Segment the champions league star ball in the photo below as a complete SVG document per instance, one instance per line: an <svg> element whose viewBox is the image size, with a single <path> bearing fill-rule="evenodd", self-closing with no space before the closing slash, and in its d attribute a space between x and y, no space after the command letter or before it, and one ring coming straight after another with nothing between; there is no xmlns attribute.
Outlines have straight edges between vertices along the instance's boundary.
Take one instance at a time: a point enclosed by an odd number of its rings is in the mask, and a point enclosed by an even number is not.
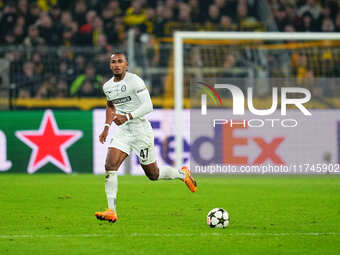
<svg viewBox="0 0 340 255"><path fill-rule="evenodd" d="M229 224L229 220L230 220L228 212L222 208L215 208L210 211L207 216L207 224L212 228L224 228L228 226Z"/></svg>

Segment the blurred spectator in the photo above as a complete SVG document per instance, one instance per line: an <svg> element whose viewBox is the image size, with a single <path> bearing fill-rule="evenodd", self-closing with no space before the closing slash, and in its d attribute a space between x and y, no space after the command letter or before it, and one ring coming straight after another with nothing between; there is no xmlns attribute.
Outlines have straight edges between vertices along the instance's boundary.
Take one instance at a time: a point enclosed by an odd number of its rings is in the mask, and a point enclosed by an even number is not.
<svg viewBox="0 0 340 255"><path fill-rule="evenodd" d="M117 0L110 0L109 3L108 3L106 8L114 15L112 16L120 16L122 15L122 11L120 7L119 1Z"/></svg>
<svg viewBox="0 0 340 255"><path fill-rule="evenodd" d="M231 70L234 66L235 68L236 61L235 56L231 54L228 54L225 59L223 66L226 70L230 71L230 68Z"/></svg>
<svg viewBox="0 0 340 255"><path fill-rule="evenodd" d="M36 53L33 54L32 58L32 62L34 65L34 73L35 73L40 76L42 76L44 72L44 65L42 60L40 54L36 52Z"/></svg>
<svg viewBox="0 0 340 255"><path fill-rule="evenodd" d="M58 75L59 79L63 80L64 81L68 84L72 84L70 83L74 80L75 74L74 76L74 71L72 65L70 65L66 62L68 61L63 61L59 63Z"/></svg>
<svg viewBox="0 0 340 255"><path fill-rule="evenodd" d="M189 0L188 2L190 10L190 11L192 22L197 23L199 23L201 21L202 17L201 10L200 11L199 1L197 0Z"/></svg>
<svg viewBox="0 0 340 255"><path fill-rule="evenodd" d="M31 25L28 29L28 36L26 37L24 41L24 45L27 47L35 47L44 43L44 39L40 37L38 28L34 25Z"/></svg>
<svg viewBox="0 0 340 255"><path fill-rule="evenodd" d="M190 7L189 5L184 3L180 3L179 5L178 12L179 10L178 17L178 22L182 23L181 24L181 25L190 24L192 23L191 18L190 11Z"/></svg>
<svg viewBox="0 0 340 255"><path fill-rule="evenodd" d="M304 77L299 79L298 82L299 85L308 89L311 91L314 97L317 97L322 95L322 92L320 88L318 88L318 86L317 81L316 81L314 72L311 70L307 70Z"/></svg>
<svg viewBox="0 0 340 255"><path fill-rule="evenodd" d="M72 20L72 17L70 12L63 12L61 16L61 26L62 32L61 30L62 35L61 42L62 40L62 45L69 46L70 46L74 43L75 39L74 39L78 28L77 24Z"/></svg>
<svg viewBox="0 0 340 255"><path fill-rule="evenodd" d="M331 11L329 6L327 5L323 7L321 12L320 19L322 20L326 18L331 18Z"/></svg>
<svg viewBox="0 0 340 255"><path fill-rule="evenodd" d="M322 22L322 32L333 32L334 30L334 25L331 19L329 18L325 18Z"/></svg>
<svg viewBox="0 0 340 255"><path fill-rule="evenodd" d="M27 16L28 14L28 4L27 0L19 0L17 6L17 11L18 15Z"/></svg>
<svg viewBox="0 0 340 255"><path fill-rule="evenodd" d="M111 75L111 70L107 67L109 67L108 63L112 52L112 46L107 43L106 35L102 34L98 36L98 43L96 48L95 61L96 65L97 73L104 75Z"/></svg>
<svg viewBox="0 0 340 255"><path fill-rule="evenodd" d="M335 24L335 30L336 32L340 32L340 15L339 13L336 17Z"/></svg>
<svg viewBox="0 0 340 255"><path fill-rule="evenodd" d="M73 21L71 13L67 11L64 11L61 16L61 22L64 27L72 29L71 30L71 31L76 32L78 27L78 25Z"/></svg>
<svg viewBox="0 0 340 255"><path fill-rule="evenodd" d="M174 19L174 13L172 9L168 8L159 8L158 11L162 16L162 17L156 24L155 30L158 37L170 36L171 34L171 32L170 27L176 23Z"/></svg>
<svg viewBox="0 0 340 255"><path fill-rule="evenodd" d="M231 53L230 53L225 56L225 57L223 65L224 68L224 72L219 77L224 78L231 79L227 82L232 82L232 84L238 84L238 85L245 93L246 89L245 84L240 84L239 82L239 78L242 77L246 77L246 73L245 72L241 72L240 66L242 66L242 65L239 60L239 56L235 54Z"/></svg>
<svg viewBox="0 0 340 255"><path fill-rule="evenodd" d="M119 16L118 16L116 17L115 18L115 24L114 29L112 32L112 37L110 38L114 39L110 42L113 43L115 45L119 45L123 43L127 36L126 31L125 24L124 26L123 18Z"/></svg>
<svg viewBox="0 0 340 255"><path fill-rule="evenodd" d="M35 23L38 19L41 11L39 7L36 3L35 4L34 2L30 4L29 11L29 15L25 18L27 18L27 23L28 25L32 25L35 24Z"/></svg>
<svg viewBox="0 0 340 255"><path fill-rule="evenodd" d="M14 45L15 44L21 44L23 41L25 37L24 36L24 27L19 25L20 24L17 24L14 29L13 31L13 35L15 39Z"/></svg>
<svg viewBox="0 0 340 255"><path fill-rule="evenodd" d="M212 4L214 5L219 9L221 13L224 13L226 5L226 2L228 1L224 0L214 0Z"/></svg>
<svg viewBox="0 0 340 255"><path fill-rule="evenodd" d="M76 56L74 66L75 64L75 74L78 75L79 75L85 72L86 63L84 62L86 61L84 56L80 54Z"/></svg>
<svg viewBox="0 0 340 255"><path fill-rule="evenodd" d="M3 10L2 13L0 24L0 31L1 37L4 37L10 33L13 29L16 23L17 15L15 7L11 2L11 4L5 5ZM14 38L10 40L11 42L15 41L15 38Z"/></svg>
<svg viewBox="0 0 340 255"><path fill-rule="evenodd" d="M311 13L307 12L305 12L302 17L301 22L301 23L298 27L298 31L303 32L311 32L315 31L315 26L313 22L313 19Z"/></svg>
<svg viewBox="0 0 340 255"><path fill-rule="evenodd" d="M96 58L102 60L108 56L106 55L112 51L112 46L108 44L106 35L104 34L100 34L98 37L96 45L96 49L98 53Z"/></svg>
<svg viewBox="0 0 340 255"><path fill-rule="evenodd" d="M4 43L7 45L10 45L15 44L16 40L15 35L14 36L13 32L10 32L6 34L4 39Z"/></svg>
<svg viewBox="0 0 340 255"><path fill-rule="evenodd" d="M141 26L141 32L151 34L154 32L156 20L155 17L155 13L154 9L150 8L147 8L146 11L146 19L142 25Z"/></svg>
<svg viewBox="0 0 340 255"><path fill-rule="evenodd" d="M169 9L174 10L176 7L176 0L166 0L165 3L165 7L164 5L165 9Z"/></svg>
<svg viewBox="0 0 340 255"><path fill-rule="evenodd" d="M50 12L50 16L52 20L53 24L53 37L52 41L54 44L54 46L61 45L62 45L63 39L62 41L63 37L64 26L61 21L61 17L62 13L60 8L58 7L60 6L55 6Z"/></svg>
<svg viewBox="0 0 340 255"><path fill-rule="evenodd" d="M307 0L305 5L302 6L298 11L299 16L301 17L306 13L310 13L313 20L318 20L321 14L322 9L321 8L316 0Z"/></svg>
<svg viewBox="0 0 340 255"><path fill-rule="evenodd" d="M140 25L144 23L146 19L146 14L144 9L143 8L143 2L140 0L133 0L132 5L132 6L127 9L125 14L124 21L129 27L133 27L137 25Z"/></svg>
<svg viewBox="0 0 340 255"><path fill-rule="evenodd" d="M224 15L221 17L220 24L220 29L223 31L231 31L235 29L235 25L232 22L231 18L228 16Z"/></svg>
<svg viewBox="0 0 340 255"><path fill-rule="evenodd" d="M103 21L103 27L105 34L107 37L107 41L111 44L116 44L121 41L124 36L121 34L125 32L125 31L123 23L122 24L121 20L119 25L119 20L115 19L120 16L122 12L118 1L114 0L115 1L110 1L103 9L101 13L101 14Z"/></svg>
<svg viewBox="0 0 340 255"><path fill-rule="evenodd" d="M163 35L164 17L164 13L165 9L163 5L158 5L156 9L155 17L154 32L155 36L160 37L164 36Z"/></svg>
<svg viewBox="0 0 340 255"><path fill-rule="evenodd" d="M44 98L50 98L55 97L57 90L56 86L57 82L57 80L55 76L51 74L47 74L41 86L40 85L35 95L35 97L39 99Z"/></svg>
<svg viewBox="0 0 340 255"><path fill-rule="evenodd" d="M100 95L99 92L99 86L96 86L94 87L93 81L88 79L85 79L82 84L82 86L77 93L77 96L80 97L98 97Z"/></svg>
<svg viewBox="0 0 340 255"><path fill-rule="evenodd" d="M295 26L290 25L286 25L284 28L284 32L296 32L295 28L293 27Z"/></svg>
<svg viewBox="0 0 340 255"><path fill-rule="evenodd" d="M208 16L206 18L206 23L204 23L208 26L213 26L219 23L220 19L220 11L217 5L210 5L208 13Z"/></svg>
<svg viewBox="0 0 340 255"><path fill-rule="evenodd" d="M284 8L280 8L282 9L279 9L274 12L274 16L276 23L277 26L279 31L283 31L286 25L287 26L289 24L289 20L288 19L287 14Z"/></svg>
<svg viewBox="0 0 340 255"><path fill-rule="evenodd" d="M71 46L75 40L74 39L75 36L73 31L72 28L68 27L64 27L62 33L62 41L64 46Z"/></svg>
<svg viewBox="0 0 340 255"><path fill-rule="evenodd" d="M34 97L36 92L38 89L39 85L40 77L34 73L34 65L32 62L28 61L23 64L23 68L21 73L19 73L16 77L16 89L15 93L17 98L18 97L23 98Z"/></svg>
<svg viewBox="0 0 340 255"><path fill-rule="evenodd" d="M60 98L64 98L69 96L69 90L67 81L61 79L61 81L60 79L56 85L56 88L55 97Z"/></svg>
<svg viewBox="0 0 340 255"><path fill-rule="evenodd" d="M225 15L229 16L235 23L236 19L238 1L232 0L222 0L223 3L224 1L223 7L220 8L222 8L221 11L222 14ZM215 0L215 3L219 6L221 5L217 3L220 1Z"/></svg>
<svg viewBox="0 0 340 255"><path fill-rule="evenodd" d="M92 44L95 46L99 45L98 44L98 40L101 35L104 35L103 20L98 16L96 16L93 23L92 41Z"/></svg>
<svg viewBox="0 0 340 255"><path fill-rule="evenodd" d="M91 45L93 41L93 38L94 24L97 17L96 12L92 10L90 10L86 15L86 23L80 26L78 35L77 36L77 43L81 45Z"/></svg>
<svg viewBox="0 0 340 255"><path fill-rule="evenodd" d="M74 10L73 11L73 15L72 15L77 22L79 26L81 26L87 23L86 16L87 10L88 10L86 2L83 0L78 0L75 4Z"/></svg>
<svg viewBox="0 0 340 255"><path fill-rule="evenodd" d="M256 18L252 16L248 15L248 7L246 3L241 1L238 5L237 8L237 20L239 25L239 29L241 30L245 30L243 29L244 27L246 31L247 30L251 29L253 27L255 28L259 26L259 24Z"/></svg>
<svg viewBox="0 0 340 255"><path fill-rule="evenodd" d="M338 69L336 63L334 62L335 60L333 56L332 57L332 52L328 50L326 50L322 52L321 57L321 63L322 61L321 68L322 66L321 75L323 77L339 77Z"/></svg>
<svg viewBox="0 0 340 255"><path fill-rule="evenodd" d="M40 35L48 45L59 45L60 41L60 34L57 33L57 29L52 25L54 24L52 19L48 13L46 12L41 12L40 16L36 23L35 22L35 26L38 26Z"/></svg>
<svg viewBox="0 0 340 255"><path fill-rule="evenodd" d="M299 54L298 57L297 64L295 69L293 69L294 75L298 80L298 84L301 84L302 80L305 78L308 71L308 70L312 70L308 67L308 59L306 55L304 54Z"/></svg>
<svg viewBox="0 0 340 255"><path fill-rule="evenodd" d="M298 16L295 10L296 10L296 7L292 4L287 4L289 5L285 6L285 10L288 24L294 26L296 26L296 24L298 20Z"/></svg>
<svg viewBox="0 0 340 255"><path fill-rule="evenodd" d="M37 0L37 2L39 6L42 11L48 11L53 7L57 5L58 1L59 0Z"/></svg>
<svg viewBox="0 0 340 255"><path fill-rule="evenodd" d="M321 1L325 4L324 5L328 7L330 11L330 18L333 20L335 20L337 15L339 11L339 6L340 8L339 4L340 4L338 0L328 0L324 1Z"/></svg>
<svg viewBox="0 0 340 255"><path fill-rule="evenodd" d="M25 28L26 24L26 20L24 16L18 16L17 20L16 21L16 26L21 26L19 27Z"/></svg>
<svg viewBox="0 0 340 255"><path fill-rule="evenodd" d="M53 22L58 23L60 23L60 20L62 12L59 6L55 6L51 9L50 13L51 17L53 20Z"/></svg>
<svg viewBox="0 0 340 255"><path fill-rule="evenodd" d="M160 63L160 58L159 45L156 41L154 37L151 34L150 38L147 43L148 43L147 52L147 59L152 61L150 61L150 62L146 64L149 66L158 67Z"/></svg>
<svg viewBox="0 0 340 255"><path fill-rule="evenodd" d="M80 75L75 79L71 85L70 90L70 95L73 96L97 96L101 95L99 93L100 85L102 81L103 77L100 75L96 75L96 71L95 67L91 64L89 64L86 68L85 73Z"/></svg>

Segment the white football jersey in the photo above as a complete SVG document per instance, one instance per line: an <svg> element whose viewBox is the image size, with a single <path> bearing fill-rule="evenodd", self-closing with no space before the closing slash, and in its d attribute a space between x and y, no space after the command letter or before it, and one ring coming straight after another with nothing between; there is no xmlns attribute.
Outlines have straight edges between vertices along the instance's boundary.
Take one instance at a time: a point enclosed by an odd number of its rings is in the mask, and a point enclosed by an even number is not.
<svg viewBox="0 0 340 255"><path fill-rule="evenodd" d="M141 106L142 102L141 102L136 94L147 89L144 82L138 75L128 72L126 72L125 77L120 81L114 83L114 76L103 85L103 90L106 96L107 100L113 103L118 114L126 114L132 112ZM139 118L143 119L144 117Z"/></svg>

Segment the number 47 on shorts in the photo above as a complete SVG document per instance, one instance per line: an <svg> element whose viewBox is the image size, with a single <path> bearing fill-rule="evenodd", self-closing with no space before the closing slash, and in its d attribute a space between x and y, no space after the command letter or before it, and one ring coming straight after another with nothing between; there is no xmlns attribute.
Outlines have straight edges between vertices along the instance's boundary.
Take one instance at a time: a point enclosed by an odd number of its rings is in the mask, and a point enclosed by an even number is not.
<svg viewBox="0 0 340 255"><path fill-rule="evenodd" d="M141 149L140 153L140 157L145 160L146 159L148 158L148 148L144 148L146 149Z"/></svg>

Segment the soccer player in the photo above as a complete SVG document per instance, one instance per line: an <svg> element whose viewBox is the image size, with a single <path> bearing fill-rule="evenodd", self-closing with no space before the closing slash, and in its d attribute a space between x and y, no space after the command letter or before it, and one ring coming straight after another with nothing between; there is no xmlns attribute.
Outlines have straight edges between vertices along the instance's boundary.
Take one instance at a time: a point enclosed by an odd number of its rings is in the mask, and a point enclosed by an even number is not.
<svg viewBox="0 0 340 255"><path fill-rule="evenodd" d="M113 122L119 127L110 142L105 165L106 175L105 188L108 204L108 209L103 212L96 212L95 215L98 219L113 222L117 221L116 204L117 187L118 183L117 176L117 171L122 163L132 150L136 152L142 167L146 175L150 180L173 179L179 179L183 181L193 193L197 188L196 182L187 167L183 167L178 170L168 166L158 166L156 162L156 155L154 145L154 137L151 125L145 116L153 110L152 100L143 80L135 74L128 72L128 62L125 54L118 52L111 55L110 66L114 76L103 85L103 90L107 98L106 113L106 119L104 129L99 137L100 142L105 143L111 123Z"/></svg>

